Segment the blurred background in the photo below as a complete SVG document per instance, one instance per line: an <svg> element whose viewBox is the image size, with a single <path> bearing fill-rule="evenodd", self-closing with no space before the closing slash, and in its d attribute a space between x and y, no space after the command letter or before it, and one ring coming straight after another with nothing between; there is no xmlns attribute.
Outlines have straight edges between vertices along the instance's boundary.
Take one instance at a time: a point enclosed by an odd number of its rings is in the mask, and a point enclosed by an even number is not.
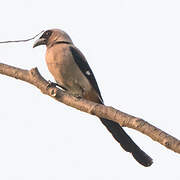
<svg viewBox="0 0 180 180"><path fill-rule="evenodd" d="M180 50L180 0L153 0L149 1L137 0L86 1L80 0L73 1L65 0L38 1L32 0L19 0L13 1L7 0L1 2L0 11L1 22L0 35L0 41L9 40L26 39L31 37L43 30L54 28L59 28L67 32L71 37L74 43L83 53L87 59L97 79L105 104L135 116L140 117L176 137L180 139L180 115L179 111L180 103ZM134 179L145 180L160 179L167 180L171 179L176 180L180 178L179 171L180 155L169 150L142 134L131 129L125 128L128 133L141 148L154 159L154 163L150 168L145 168L137 163L129 153L124 152L117 142L112 138L110 134L100 122L98 118L74 109L56 101L49 97L44 95L36 88L24 82L6 76L0 75L0 175L0 179L7 180L57 180L61 179L96 180L105 180ZM42 75L48 80L54 81L46 66L44 56L46 48L42 46L35 49L32 48L34 41L24 43L0 44L0 62L26 69L37 67Z"/></svg>

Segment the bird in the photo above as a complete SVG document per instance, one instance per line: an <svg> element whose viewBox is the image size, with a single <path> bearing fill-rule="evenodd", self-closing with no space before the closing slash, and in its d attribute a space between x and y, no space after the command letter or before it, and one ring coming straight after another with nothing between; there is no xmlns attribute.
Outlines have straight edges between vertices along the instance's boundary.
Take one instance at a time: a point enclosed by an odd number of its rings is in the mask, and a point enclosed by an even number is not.
<svg viewBox="0 0 180 180"><path fill-rule="evenodd" d="M104 104L103 99L93 72L90 67L85 57L80 50L76 47L68 34L64 31L60 29L49 29L44 32L39 39L34 42L33 48L42 45L46 45L46 56L45 54L46 63L50 72L53 76L56 82L63 90L72 95L76 97L80 97L102 105ZM139 148L131 138L124 130L119 123L103 118L99 118L102 123L112 135L114 138L121 146L124 150L132 154L136 161L142 165L146 167L151 166L153 162L152 158Z"/></svg>

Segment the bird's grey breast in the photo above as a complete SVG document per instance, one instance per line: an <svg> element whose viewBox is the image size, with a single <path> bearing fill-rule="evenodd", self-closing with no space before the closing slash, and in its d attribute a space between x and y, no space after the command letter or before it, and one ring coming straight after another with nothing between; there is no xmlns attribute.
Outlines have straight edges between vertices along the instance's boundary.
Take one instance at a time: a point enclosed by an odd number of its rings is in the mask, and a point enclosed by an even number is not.
<svg viewBox="0 0 180 180"><path fill-rule="evenodd" d="M70 69L70 64L69 66L71 56L70 55L67 48L62 45L56 45L52 47L47 49L46 54L46 62L49 70L54 77L54 78L58 83L63 84L64 84L64 79L66 79L67 73Z"/></svg>

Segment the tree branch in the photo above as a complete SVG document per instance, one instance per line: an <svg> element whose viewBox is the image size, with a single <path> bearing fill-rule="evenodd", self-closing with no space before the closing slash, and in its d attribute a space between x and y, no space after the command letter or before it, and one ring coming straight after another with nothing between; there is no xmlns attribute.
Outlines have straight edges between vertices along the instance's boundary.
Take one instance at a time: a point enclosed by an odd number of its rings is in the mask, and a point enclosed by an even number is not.
<svg viewBox="0 0 180 180"><path fill-rule="evenodd" d="M147 122L142 119L133 116L120 111L112 107L99 104L83 99L78 99L55 87L48 87L49 82L45 80L40 74L37 68L34 68L30 70L29 71L4 64L0 63L0 74L1 74L16 78L29 83L35 86L39 89L45 94L48 95L56 100L61 102L67 105L75 108L81 111L104 118L117 122L122 126L131 128L136 130L150 137L155 141L156 141L175 152L180 153L180 141L174 137L159 129Z"/></svg>

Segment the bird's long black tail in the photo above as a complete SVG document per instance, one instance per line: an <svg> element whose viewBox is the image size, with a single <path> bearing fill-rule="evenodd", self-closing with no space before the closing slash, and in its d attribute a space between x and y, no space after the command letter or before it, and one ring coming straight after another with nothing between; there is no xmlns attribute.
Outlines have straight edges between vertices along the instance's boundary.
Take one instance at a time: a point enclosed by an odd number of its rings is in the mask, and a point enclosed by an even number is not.
<svg viewBox="0 0 180 180"><path fill-rule="evenodd" d="M138 147L128 135L118 123L111 121L106 119L100 118L101 121L111 133L114 138L118 141L123 149L128 152L132 153L133 157L141 164L146 167L150 166L153 162L152 158L149 156Z"/></svg>

